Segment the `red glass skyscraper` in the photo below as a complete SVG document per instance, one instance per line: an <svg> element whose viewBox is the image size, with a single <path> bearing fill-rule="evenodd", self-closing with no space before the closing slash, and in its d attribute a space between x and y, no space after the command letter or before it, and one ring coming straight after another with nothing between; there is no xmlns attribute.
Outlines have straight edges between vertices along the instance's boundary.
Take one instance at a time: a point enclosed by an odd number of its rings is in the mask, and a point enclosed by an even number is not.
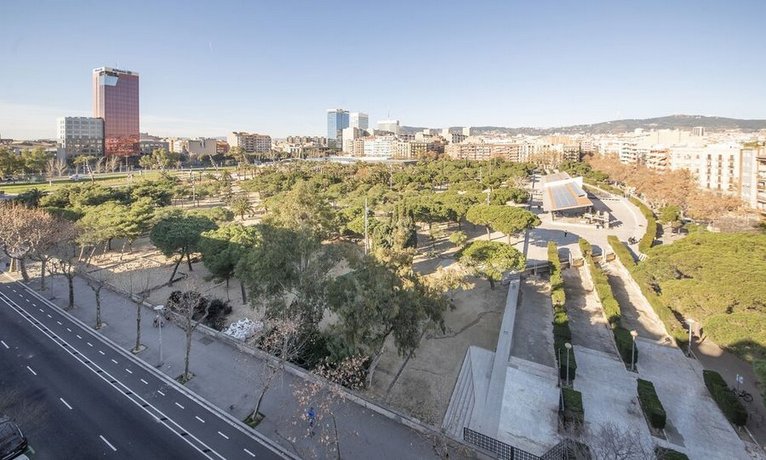
<svg viewBox="0 0 766 460"><path fill-rule="evenodd" d="M139 154L139 75L135 72L104 67L94 69L92 78L93 88L93 116L104 120L104 151L106 156L131 156Z"/></svg>

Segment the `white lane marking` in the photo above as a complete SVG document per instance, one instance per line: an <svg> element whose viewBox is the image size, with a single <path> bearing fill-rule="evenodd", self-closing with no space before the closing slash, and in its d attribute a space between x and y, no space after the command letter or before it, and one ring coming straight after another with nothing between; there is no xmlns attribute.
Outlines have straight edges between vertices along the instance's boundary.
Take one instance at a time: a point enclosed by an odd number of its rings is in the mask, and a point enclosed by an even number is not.
<svg viewBox="0 0 766 460"><path fill-rule="evenodd" d="M92 343L88 342L86 342L88 346L93 347Z"/></svg>
<svg viewBox="0 0 766 460"><path fill-rule="evenodd" d="M117 451L117 450L103 435L99 435L99 436L103 442L107 444L113 451Z"/></svg>
<svg viewBox="0 0 766 460"><path fill-rule="evenodd" d="M218 434L224 438L228 440L229 438L228 436L223 433L219 431L218 430Z"/></svg>
<svg viewBox="0 0 766 460"><path fill-rule="evenodd" d="M161 392L163 391L157 390L157 394L158 393L163 396L165 396L165 393Z"/></svg>
<svg viewBox="0 0 766 460"><path fill-rule="evenodd" d="M101 350L99 350L99 352L101 355L105 355L105 353Z"/></svg>
<svg viewBox="0 0 766 460"><path fill-rule="evenodd" d="M133 373L130 369L126 368L125 369L129 374L133 374Z"/></svg>
<svg viewBox="0 0 766 460"><path fill-rule="evenodd" d="M26 366L29 371L34 375L37 376L37 374L31 367L27 366Z"/></svg>
<svg viewBox="0 0 766 460"><path fill-rule="evenodd" d="M57 321L57 324L61 326L62 325L63 325L61 321Z"/></svg>
<svg viewBox="0 0 766 460"><path fill-rule="evenodd" d="M26 298L24 300L28 303L30 303L30 300Z"/></svg>
<svg viewBox="0 0 766 460"><path fill-rule="evenodd" d="M73 331L71 329L67 327L67 329L66 327L67 331L71 333Z"/></svg>
<svg viewBox="0 0 766 460"><path fill-rule="evenodd" d="M182 409L184 409L184 406L183 406L177 402L175 402L175 406L176 405Z"/></svg>
<svg viewBox="0 0 766 460"><path fill-rule="evenodd" d="M67 403L63 398L59 398L62 403L69 409L72 410L72 406Z"/></svg>
<svg viewBox="0 0 766 460"><path fill-rule="evenodd" d="M252 457L256 457L256 455L252 453L252 452L245 448L243 450Z"/></svg>
<svg viewBox="0 0 766 460"><path fill-rule="evenodd" d="M75 336L79 339L81 339L83 338L79 335L77 335Z"/></svg>
<svg viewBox="0 0 766 460"><path fill-rule="evenodd" d="M148 385L148 382L142 378L139 380L143 383Z"/></svg>
<svg viewBox="0 0 766 460"><path fill-rule="evenodd" d="M41 308L39 308L40 313L41 312L43 312L45 311Z"/></svg>
<svg viewBox="0 0 766 460"><path fill-rule="evenodd" d="M118 363L115 359L111 359L111 360L114 364L118 364Z"/></svg>
<svg viewBox="0 0 766 460"><path fill-rule="evenodd" d="M7 349L9 349L9 347L4 341L0 340L0 343Z"/></svg>
<svg viewBox="0 0 766 460"><path fill-rule="evenodd" d="M53 317L49 314L46 314L48 318L52 318Z"/></svg>
<svg viewBox="0 0 766 460"><path fill-rule="evenodd" d="M18 292L16 290L12 288L11 290L15 293Z"/></svg>
<svg viewBox="0 0 766 460"><path fill-rule="evenodd" d="M205 423L205 420L204 420L198 416L196 416L194 417L202 423Z"/></svg>

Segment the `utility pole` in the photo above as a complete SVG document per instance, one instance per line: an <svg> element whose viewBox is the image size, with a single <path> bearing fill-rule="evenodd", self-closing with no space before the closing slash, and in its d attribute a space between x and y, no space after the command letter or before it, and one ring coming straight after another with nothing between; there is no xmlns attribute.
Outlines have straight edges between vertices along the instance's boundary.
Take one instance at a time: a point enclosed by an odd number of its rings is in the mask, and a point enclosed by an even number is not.
<svg viewBox="0 0 766 460"><path fill-rule="evenodd" d="M365 197L364 212L364 245L365 255L368 254L369 249L368 236L368 206L367 197Z"/></svg>

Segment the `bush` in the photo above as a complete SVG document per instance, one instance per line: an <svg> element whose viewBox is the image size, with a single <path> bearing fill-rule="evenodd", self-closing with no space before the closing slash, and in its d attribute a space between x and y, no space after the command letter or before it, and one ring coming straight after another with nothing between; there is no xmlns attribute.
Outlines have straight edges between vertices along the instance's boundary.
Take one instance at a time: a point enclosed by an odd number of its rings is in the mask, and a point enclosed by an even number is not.
<svg viewBox="0 0 766 460"><path fill-rule="evenodd" d="M655 449L655 455L657 459L666 460L688 460L688 456L684 454L669 448L661 447L657 446Z"/></svg>
<svg viewBox="0 0 766 460"><path fill-rule="evenodd" d="M592 253L592 245L586 240L582 238L580 238L578 242L580 249L582 253L583 257L587 259Z"/></svg>
<svg viewBox="0 0 766 460"><path fill-rule="evenodd" d="M570 388L564 387L562 389L562 405L561 410L565 424L572 423L579 426L584 425L584 410L582 400L582 396L580 392Z"/></svg>
<svg viewBox="0 0 766 460"><path fill-rule="evenodd" d="M551 296L552 303L554 307L562 307L565 305L566 299L563 283L563 278L561 272L561 265L557 246L555 242L549 240L548 247L548 258L550 265L551 272L550 276Z"/></svg>
<svg viewBox="0 0 766 460"><path fill-rule="evenodd" d="M638 398L642 409L653 428L661 430L665 428L666 422L666 413L657 395L653 383L649 381L641 379L637 379L637 386Z"/></svg>
<svg viewBox="0 0 766 460"><path fill-rule="evenodd" d="M657 230L657 221L652 211L642 202L635 197L631 197L630 201L639 208L641 212L645 217L647 221L647 230L639 242L639 251L642 253L646 253L652 246L656 238Z"/></svg>
<svg viewBox="0 0 766 460"><path fill-rule="evenodd" d="M747 411L738 398L729 388L724 380L718 372L710 370L703 370L703 378L706 386L710 392L712 397L726 417L731 423L738 426L742 426L746 425L748 416Z"/></svg>
<svg viewBox="0 0 766 460"><path fill-rule="evenodd" d="M638 355L638 348L633 346L633 339L629 331L621 327L617 327L613 329L614 339L621 358L628 367L631 363L636 364ZM631 350L633 353L633 361L631 361Z"/></svg>
<svg viewBox="0 0 766 460"><path fill-rule="evenodd" d="M631 253L627 247L619 240L617 236L613 235L608 235L608 241L610 246L617 257L626 267L630 271L635 267L636 263Z"/></svg>
<svg viewBox="0 0 766 460"><path fill-rule="evenodd" d="M601 269L596 266L591 257L586 258L589 266L595 289L604 310L606 316L610 325L619 325L621 318L621 312L619 304L613 296L611 287L606 276Z"/></svg>

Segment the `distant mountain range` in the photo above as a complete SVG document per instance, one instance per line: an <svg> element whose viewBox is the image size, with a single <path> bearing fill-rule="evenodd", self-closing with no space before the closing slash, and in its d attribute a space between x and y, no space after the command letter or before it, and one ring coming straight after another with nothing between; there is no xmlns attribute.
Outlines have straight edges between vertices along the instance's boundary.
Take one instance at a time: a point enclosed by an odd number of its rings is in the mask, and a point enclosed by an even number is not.
<svg viewBox="0 0 766 460"><path fill-rule="evenodd" d="M478 134L536 135L567 134L614 134L633 131L640 128L645 130L658 129L689 129L700 126L710 131L739 130L746 132L751 132L766 129L766 119L752 120L694 115L672 115L668 116L644 119L627 119L610 121L592 124L585 124L562 127L544 128L531 128L527 127L513 128L488 126L472 127L473 131ZM402 131L406 133L415 133L425 128L403 126Z"/></svg>

